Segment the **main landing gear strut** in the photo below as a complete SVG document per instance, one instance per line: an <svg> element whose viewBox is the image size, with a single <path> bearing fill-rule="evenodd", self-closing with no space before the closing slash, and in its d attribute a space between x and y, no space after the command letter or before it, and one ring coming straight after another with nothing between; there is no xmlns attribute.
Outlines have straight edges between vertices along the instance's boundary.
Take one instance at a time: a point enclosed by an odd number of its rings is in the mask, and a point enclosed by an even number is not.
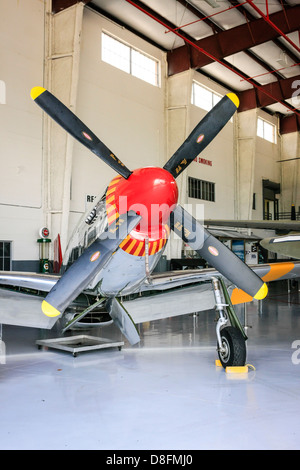
<svg viewBox="0 0 300 470"><path fill-rule="evenodd" d="M224 368L234 366L244 366L246 361L246 343L247 337L240 322L235 313L227 289L223 280L218 278L212 278L212 284L216 305L216 310L218 317L216 328L217 342L217 349L219 358L221 363Z"/></svg>

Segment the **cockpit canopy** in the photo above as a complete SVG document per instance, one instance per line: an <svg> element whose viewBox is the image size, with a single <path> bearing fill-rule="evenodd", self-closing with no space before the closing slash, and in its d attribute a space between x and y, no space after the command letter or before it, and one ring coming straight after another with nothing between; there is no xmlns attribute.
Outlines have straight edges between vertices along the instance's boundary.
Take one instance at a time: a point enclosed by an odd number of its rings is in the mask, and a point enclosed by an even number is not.
<svg viewBox="0 0 300 470"><path fill-rule="evenodd" d="M105 231L108 225L105 198L107 188L102 195L98 197L94 203L90 205L87 211L80 220L73 233L67 247L63 260L60 274L63 274L68 268L83 252L89 246Z"/></svg>

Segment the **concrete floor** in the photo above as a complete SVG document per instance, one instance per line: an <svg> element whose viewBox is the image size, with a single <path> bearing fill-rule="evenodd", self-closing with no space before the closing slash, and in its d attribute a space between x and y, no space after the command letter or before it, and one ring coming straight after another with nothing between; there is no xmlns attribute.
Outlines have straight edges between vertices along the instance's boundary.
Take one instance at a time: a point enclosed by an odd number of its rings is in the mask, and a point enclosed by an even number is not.
<svg viewBox="0 0 300 470"><path fill-rule="evenodd" d="M6 348L6 364L0 364L0 449L76 449L133 450L256 449L300 449L300 296L297 289L288 295L286 282L272 285L268 299L263 301L260 310L256 303L247 308L248 336L248 349L247 362L251 365L248 374L232 376L215 366L216 346L214 311L157 321L142 325L140 329L142 340L138 346L130 347L126 341L120 352L117 348L80 353L76 358L70 353L52 349L39 350L34 342L42 336L40 331L28 328L3 326L3 338ZM97 331L100 336L118 340L123 339L114 325ZM240 308L236 312L243 318Z"/></svg>

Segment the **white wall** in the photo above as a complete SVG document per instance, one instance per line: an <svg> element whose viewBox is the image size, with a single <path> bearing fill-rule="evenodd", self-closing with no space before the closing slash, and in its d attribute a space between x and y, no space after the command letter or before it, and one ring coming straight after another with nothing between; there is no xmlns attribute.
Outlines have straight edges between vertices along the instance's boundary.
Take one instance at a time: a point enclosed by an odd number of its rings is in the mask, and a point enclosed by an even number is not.
<svg viewBox="0 0 300 470"><path fill-rule="evenodd" d="M252 214L253 219L261 219L263 215L262 180L267 179L276 183L281 183L281 168L279 163L281 151L281 138L278 134L276 137L276 143L272 143L260 137L256 137L256 156L255 161L254 184L253 192L256 193L256 209ZM278 130L277 118L266 113L261 110L257 110L257 116L276 126ZM279 196L281 200L283 195ZM280 206L278 210L282 210Z"/></svg>
<svg viewBox="0 0 300 470"><path fill-rule="evenodd" d="M203 201L204 207L204 217L212 219L217 218L231 219L234 218L235 178L235 126L236 112L233 120L228 122L211 143L201 152L200 157L204 159L212 162L212 166L197 162L193 162L189 167L187 171L187 176L189 176L215 183L215 202ZM226 95L229 91L196 72L194 74L194 80L211 89L222 96ZM190 122L192 129L205 116L206 112L192 104ZM188 201L190 203L194 201L190 197Z"/></svg>
<svg viewBox="0 0 300 470"><path fill-rule="evenodd" d="M294 132L292 133L282 135L281 140L281 160L287 160L279 164L281 169L282 199L281 210L284 212L290 212L292 203L295 207L297 212L300 205L300 160L298 159L300 146L300 132Z"/></svg>
<svg viewBox="0 0 300 470"><path fill-rule="evenodd" d="M196 206L203 205L203 218L234 218L234 204L235 190L234 183L235 177L234 130L234 121L228 123L208 146L201 152L200 157L212 162L212 166L197 162L192 162L187 169L177 180L181 189L181 204L190 204L194 215L196 215ZM169 78L168 88L169 92L168 98L168 147L169 157L173 154L207 112L200 108L191 104L192 80L209 88L220 95L224 95L229 92L197 72L190 70ZM188 176L215 183L216 195L216 202L203 201L188 197L187 180Z"/></svg>
<svg viewBox="0 0 300 470"><path fill-rule="evenodd" d="M89 9L85 7L83 21L83 28L81 42L81 53L77 105L77 114L85 123L116 155L131 170L145 166L161 166L165 158L165 87L166 83L165 54L155 47ZM74 150L73 163L71 213L72 211L70 231L81 212L85 211L85 198L86 194L98 195L116 174L112 169L90 152L76 143ZM115 35L119 39L159 60L161 65L161 86L157 88L106 63L101 60L101 35L102 31Z"/></svg>
<svg viewBox="0 0 300 470"><path fill-rule="evenodd" d="M46 1L33 0L19 1L0 1L0 79L6 86L5 104L0 104L0 157L1 161L0 184L0 240L13 241L13 264L22 270L26 263L30 271L34 265L28 261L37 261L39 256L38 246L39 230L49 219L45 212L58 211L53 198L53 207L44 208L44 183L48 176L44 175L43 148L43 113L30 97L31 87L38 85L45 86L44 71L44 53L45 41L44 20ZM165 53L85 7L82 29L82 45L80 61L77 108L76 113L130 169L151 165L162 165L165 158ZM86 208L86 195L98 195L115 175L114 171L75 141L73 157L69 235ZM161 61L161 87L154 87L101 61L101 33L104 29ZM55 165L60 161L60 155L56 155L56 161L52 162L52 186L55 185ZM50 236L53 241L57 234L52 232Z"/></svg>
<svg viewBox="0 0 300 470"><path fill-rule="evenodd" d="M13 241L13 260L31 260L38 259L38 246L36 242L39 230L43 223L42 202L42 185L43 173L42 148L42 122L39 110L33 103L30 96L30 91L33 86L43 84L44 36L44 7L43 2L35 0L28 0L24 1L14 0L7 1L1 0L0 5L0 79L5 83L6 93L5 104L0 104L0 160L1 164L0 179L0 240Z"/></svg>
<svg viewBox="0 0 300 470"><path fill-rule="evenodd" d="M211 166L194 161L178 180L181 190L181 202L190 204L195 215L195 207L202 203L204 210L204 218L238 219L263 219L263 205L262 182L265 178L276 183L281 183L281 168L279 163L281 152L281 135L276 135L276 143L271 143L257 136L257 118L260 117L277 126L278 124L276 116L272 116L261 110L254 110L235 114L232 122L228 122L224 128L200 155L200 157L211 162ZM193 80L206 87L217 94L224 95L229 91L197 72L190 70L168 78L168 152L170 156L188 135L199 121L205 116L207 112L191 104L191 92ZM188 197L187 179L189 176L215 183L215 202L201 201ZM256 193L256 210L252 210L253 193ZM283 194L280 199L279 210L283 210Z"/></svg>

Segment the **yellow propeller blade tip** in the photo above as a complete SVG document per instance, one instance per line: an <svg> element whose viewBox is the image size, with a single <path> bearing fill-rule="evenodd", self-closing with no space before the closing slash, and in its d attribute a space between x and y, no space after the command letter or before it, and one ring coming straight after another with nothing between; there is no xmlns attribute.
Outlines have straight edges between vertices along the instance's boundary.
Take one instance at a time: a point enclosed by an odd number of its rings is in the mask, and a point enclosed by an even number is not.
<svg viewBox="0 0 300 470"><path fill-rule="evenodd" d="M266 296L268 292L268 288L265 282L259 290L254 297L257 300L261 300L266 297Z"/></svg>
<svg viewBox="0 0 300 470"><path fill-rule="evenodd" d="M59 315L60 315L61 312L60 312L54 307L46 301L44 300L42 303L42 307L41 307L44 314L49 317L55 317Z"/></svg>
<svg viewBox="0 0 300 470"><path fill-rule="evenodd" d="M46 91L46 89L42 87L38 86L31 89L31 98L34 100L39 96L45 91Z"/></svg>
<svg viewBox="0 0 300 470"><path fill-rule="evenodd" d="M238 109L239 106L239 99L235 93L228 93L227 96L234 104Z"/></svg>

